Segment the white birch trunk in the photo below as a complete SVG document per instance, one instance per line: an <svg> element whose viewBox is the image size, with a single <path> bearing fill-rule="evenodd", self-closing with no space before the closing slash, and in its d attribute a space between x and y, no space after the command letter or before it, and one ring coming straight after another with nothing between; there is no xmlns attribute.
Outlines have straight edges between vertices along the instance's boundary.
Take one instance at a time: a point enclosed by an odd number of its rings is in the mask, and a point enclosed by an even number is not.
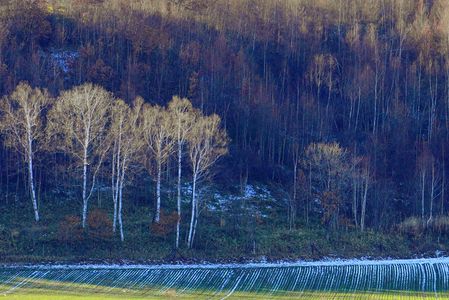
<svg viewBox="0 0 449 300"><path fill-rule="evenodd" d="M192 248L193 229L196 216L196 187L197 173L195 170L193 175L192 192L192 201L191 216L189 232L188 239L187 245L188 243L188 248Z"/></svg>
<svg viewBox="0 0 449 300"><path fill-rule="evenodd" d="M161 158L159 158L157 164L157 185L156 190L157 198L156 209L155 222L158 223L160 222L160 217L161 199L161 171L162 173L161 166Z"/></svg>
<svg viewBox="0 0 449 300"><path fill-rule="evenodd" d="M367 200L367 196L369 184L369 180L368 176L365 180L364 191L362 200L361 215L360 227L362 232L364 231L365 227L366 206Z"/></svg>
<svg viewBox="0 0 449 300"><path fill-rule="evenodd" d="M123 196L122 198L123 192L123 188L125 176L125 174L126 158L123 159L121 174L120 177L119 193L118 206L118 220L120 232L120 236L122 243L124 240L124 236L123 225L122 214L123 200L122 202Z"/></svg>
<svg viewBox="0 0 449 300"><path fill-rule="evenodd" d="M198 221L199 218L197 217L199 216L198 203L197 198L195 201L195 221L193 227L193 231L191 241L191 246L193 246L194 239L196 234L196 232Z"/></svg>
<svg viewBox="0 0 449 300"><path fill-rule="evenodd" d="M355 122L354 131L356 132L358 128L359 117L360 113L361 99L361 90L359 86L358 92L358 96L357 109Z"/></svg>
<svg viewBox="0 0 449 300"><path fill-rule="evenodd" d="M433 163L432 168L432 172L431 189L430 202L429 217L427 221L427 225L429 225L433 218L433 206L435 190L435 168Z"/></svg>
<svg viewBox="0 0 449 300"><path fill-rule="evenodd" d="M117 152L115 161L116 167L115 167L117 174L114 176L116 176L115 183L115 188L113 189L114 195L114 211L113 228L113 232L115 233L116 232L117 222L117 209L120 191L119 190L121 183L121 175L123 171L121 169L121 150L122 146L121 139L121 127L120 129L119 138L117 148Z"/></svg>
<svg viewBox="0 0 449 300"><path fill-rule="evenodd" d="M113 233L117 232L116 231L117 215L117 198L116 179L116 175L118 179L118 175L114 174L116 173L116 161L115 146L114 144L113 153L112 167L111 184L114 208L113 206L114 213L113 211Z"/></svg>
<svg viewBox="0 0 449 300"><path fill-rule="evenodd" d="M422 173L421 183L422 187L421 192L421 216L423 224L424 224L425 221L424 220L425 208L424 210L425 198L425 170L423 170Z"/></svg>
<svg viewBox="0 0 449 300"><path fill-rule="evenodd" d="M443 215L444 211L444 207L445 191L445 184L446 186L445 180L446 182L445 175L445 163L443 158L442 174L442 179L441 190L442 188L441 195L441 200L440 215ZM443 156L444 158L444 147L443 149Z"/></svg>
<svg viewBox="0 0 449 300"><path fill-rule="evenodd" d="M122 243L124 240L123 222L122 220L122 190L123 188L121 183L121 185L119 195L118 213L118 220L120 232L120 236Z"/></svg>
<svg viewBox="0 0 449 300"><path fill-rule="evenodd" d="M34 183L33 169L32 142L32 141L30 133L32 131L29 131L28 136L28 163L29 179L30 189L33 206L35 218L35 221L38 222L39 220L39 215L37 202ZM31 128L28 129L31 130Z"/></svg>
<svg viewBox="0 0 449 300"><path fill-rule="evenodd" d="M87 147L86 145L84 149L83 166L83 189L82 194L83 202L82 221L82 227L86 229L87 213L87 170L88 166L87 157Z"/></svg>
<svg viewBox="0 0 449 300"><path fill-rule="evenodd" d="M290 205L290 212L289 225L289 229L292 230L294 226L295 222L296 211L296 207L297 189L297 161L295 158L294 163L294 173L293 192L293 197L292 202Z"/></svg>
<svg viewBox="0 0 449 300"><path fill-rule="evenodd" d="M178 219L177 217L176 236L176 242L175 244L176 248L179 248L180 227L181 213L181 183L182 163L182 143L178 141L178 173L177 194L177 211Z"/></svg>
<svg viewBox="0 0 449 300"><path fill-rule="evenodd" d="M354 178L353 181L353 202L352 207L354 220L356 228L358 227L358 217L357 212L358 208L357 204L358 196L357 198L358 187L357 178Z"/></svg>
<svg viewBox="0 0 449 300"><path fill-rule="evenodd" d="M111 185L112 197L114 205L114 209L113 224L112 229L113 227L113 232L115 232L116 222L116 216L115 197L115 183L114 185L115 179L115 147L114 145L113 151L112 162L111 167L112 165L111 176Z"/></svg>
<svg viewBox="0 0 449 300"><path fill-rule="evenodd" d="M374 113L373 126L373 130L372 131L374 135L376 133L377 119L377 106L378 90L377 92L378 86L378 64L376 60L375 80L374 95ZM377 61L377 58L376 59Z"/></svg>

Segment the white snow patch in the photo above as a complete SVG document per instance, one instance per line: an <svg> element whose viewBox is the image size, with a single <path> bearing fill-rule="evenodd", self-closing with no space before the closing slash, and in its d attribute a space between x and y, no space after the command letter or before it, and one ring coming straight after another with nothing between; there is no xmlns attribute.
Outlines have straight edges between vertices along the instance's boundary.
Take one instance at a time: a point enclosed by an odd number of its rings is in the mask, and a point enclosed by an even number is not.
<svg viewBox="0 0 449 300"><path fill-rule="evenodd" d="M244 198L245 196L245 198L249 198L256 197L258 194L255 189L253 185L247 184L245 188Z"/></svg>
<svg viewBox="0 0 449 300"><path fill-rule="evenodd" d="M283 199L275 199L270 189L266 185L260 184L247 184L243 189L239 186L233 186L232 188L223 190L213 186L200 184L197 191L198 198L202 204L206 205L208 210L212 212L230 210L234 204L242 204L242 209L249 210L255 215L256 214L260 216L268 216L260 211L264 209L273 209L273 205L270 205L271 201L279 201ZM184 182L181 187L182 195L183 193L182 201L185 203L190 203L193 188L191 182ZM174 186L170 188L176 188ZM250 200L250 202L245 202Z"/></svg>
<svg viewBox="0 0 449 300"><path fill-rule="evenodd" d="M230 208L230 206L234 204L239 202L243 203L250 200L260 201L264 202L269 201L274 199L273 195L267 187L263 185L247 184L243 189L242 193L231 193L227 191L223 192L218 190L215 190L210 193L212 200L207 204L210 211L222 211ZM266 208L273 208L266 203L262 203L258 202L258 204L250 203L246 205L242 205L244 209L250 210L254 213L260 212L261 207L258 206L263 206ZM235 190L240 190L240 187L235 187Z"/></svg>
<svg viewBox="0 0 449 300"><path fill-rule="evenodd" d="M0 268L15 268L38 269L88 269L196 269L229 269L266 268L303 267L301 266L355 266L362 265L366 266L375 265L392 265L403 264L407 265L414 264L438 264L442 263L449 264L449 257L441 257L439 258L427 258L405 259L378 259L374 260L366 259L329 259L317 261L273 262L275 263L262 262L246 263L212 264L207 263L201 264L157 264L153 265L143 264L132 264L128 265L112 264L62 264L48 265L44 264L32 265L1 265Z"/></svg>
<svg viewBox="0 0 449 300"><path fill-rule="evenodd" d="M77 51L64 50L60 50L52 49L50 52L50 56L54 64L61 69L63 73L67 73L70 71L70 67L73 62L74 61L78 58L79 54Z"/></svg>

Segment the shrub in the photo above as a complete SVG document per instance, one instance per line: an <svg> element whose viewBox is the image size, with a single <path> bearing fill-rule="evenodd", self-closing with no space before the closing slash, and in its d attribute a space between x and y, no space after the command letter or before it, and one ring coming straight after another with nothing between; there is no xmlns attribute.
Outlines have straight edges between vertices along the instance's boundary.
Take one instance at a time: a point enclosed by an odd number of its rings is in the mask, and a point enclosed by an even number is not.
<svg viewBox="0 0 449 300"><path fill-rule="evenodd" d="M411 217L406 219L397 226L398 231L403 234L406 234L413 237L421 237L424 233L431 234L436 234L449 236L449 216L438 216L433 218L430 222L428 221L423 224L422 220L417 217Z"/></svg>
<svg viewBox="0 0 449 300"><path fill-rule="evenodd" d="M88 226L88 233L90 238L97 240L103 240L111 238L113 234L112 228L112 222L108 216L106 212L100 209L94 209L88 216L87 222Z"/></svg>
<svg viewBox="0 0 449 300"><path fill-rule="evenodd" d="M441 235L449 235L449 217L447 216L439 216L435 218L434 218L432 222L429 223L430 229L435 233L437 233Z"/></svg>
<svg viewBox="0 0 449 300"><path fill-rule="evenodd" d="M397 225L397 229L400 233L408 235L414 237L419 237L424 233L424 229L425 229L422 222L420 218L416 217L411 217L406 219Z"/></svg>
<svg viewBox="0 0 449 300"><path fill-rule="evenodd" d="M84 240L83 239L83 231L80 218L78 216L70 215L66 215L62 221L61 221L58 229L57 238L59 241L72 243Z"/></svg>
<svg viewBox="0 0 449 300"><path fill-rule="evenodd" d="M175 227L178 217L178 216L176 212L166 215L162 210L161 212L160 219L159 223L154 223L150 225L150 228L153 233L157 236L165 236L174 231L176 226Z"/></svg>

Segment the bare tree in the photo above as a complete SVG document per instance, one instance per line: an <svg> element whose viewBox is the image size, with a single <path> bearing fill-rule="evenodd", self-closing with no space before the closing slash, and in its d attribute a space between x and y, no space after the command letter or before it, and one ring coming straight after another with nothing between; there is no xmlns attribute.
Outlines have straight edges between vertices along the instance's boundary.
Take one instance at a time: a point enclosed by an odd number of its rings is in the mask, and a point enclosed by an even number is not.
<svg viewBox="0 0 449 300"><path fill-rule="evenodd" d="M300 150L298 142L295 141L292 145L293 167L293 186L292 197L290 197L288 218L289 224L289 230L294 229L296 220L297 206L298 183L299 183L301 177L298 170L300 159Z"/></svg>
<svg viewBox="0 0 449 300"><path fill-rule="evenodd" d="M28 176L31 198L36 222L40 220L35 187L33 169L34 156L43 137L42 112L48 105L50 98L45 90L41 90L37 88L32 88L26 83L20 83L15 90L10 96L4 98L0 105L1 118L0 121L0 128L6 137L6 144L14 148L23 155L28 165Z"/></svg>
<svg viewBox="0 0 449 300"><path fill-rule="evenodd" d="M83 203L82 216L82 227L86 227L88 205L88 201L95 187L97 175L108 149L107 136L110 109L113 97L111 94L102 88L88 83L64 92L61 94L48 116L48 135L50 140L54 140L56 147L66 153L75 158L77 162L81 165L83 170L82 187L82 199ZM88 181L90 181L90 189L88 186Z"/></svg>
<svg viewBox="0 0 449 300"><path fill-rule="evenodd" d="M126 177L126 173L131 163L136 160L143 145L141 137L141 112L143 105L143 98L136 98L131 109L123 100L117 100L112 107L111 120L111 128L110 132L112 156L112 164L111 177L114 208L113 227L113 232L116 232L117 218L118 220L121 241L124 241L123 223L122 218L123 196L123 189Z"/></svg>
<svg viewBox="0 0 449 300"><path fill-rule="evenodd" d="M157 196L156 211L154 219L154 222L159 223L160 219L161 199L161 182L162 166L167 160L173 152L174 146L174 141L172 137L173 129L173 121L170 114L163 108L159 106L144 105L143 112L143 136L148 149L156 163L156 192Z"/></svg>
<svg viewBox="0 0 449 300"><path fill-rule="evenodd" d="M361 210L360 219L360 230L363 231L365 230L366 211L368 194L369 187L373 176L372 172L370 168L370 162L369 158L366 157L362 159L362 163L360 175L361 179L362 191L363 191L362 196Z"/></svg>
<svg viewBox="0 0 449 300"><path fill-rule="evenodd" d="M181 191L182 169L182 159L184 151L184 147L188 139L188 135L195 123L198 113L195 113L191 103L188 99L184 98L182 99L175 95L168 105L169 112L172 116L173 120L173 137L176 141L177 147L178 170L177 187L177 212L178 216L176 230L176 240L175 245L177 249L179 246L180 226L181 214Z"/></svg>
<svg viewBox="0 0 449 300"><path fill-rule="evenodd" d="M345 198L343 194L348 180L351 176L351 169L349 165L349 158L347 150L340 146L337 142L332 143L311 143L305 150L303 162L303 166L309 168L309 180L323 209L323 223L327 223L331 228L335 229L338 227L340 210L342 206L342 200Z"/></svg>
<svg viewBox="0 0 449 300"><path fill-rule="evenodd" d="M422 143L422 150L420 154L417 158L417 163L416 170L418 174L420 183L421 201L421 221L425 227L425 207L426 185L428 172L432 167L434 163L434 158L427 144L428 143Z"/></svg>
<svg viewBox="0 0 449 300"><path fill-rule="evenodd" d="M192 247L198 218L198 214L197 183L207 175L212 165L222 156L226 154L228 150L227 146L229 142L226 131L220 128L220 117L214 114L214 115L198 118L188 138L189 150L189 156L192 168L193 175L192 190L191 216L189 232L187 244L190 249Z"/></svg>

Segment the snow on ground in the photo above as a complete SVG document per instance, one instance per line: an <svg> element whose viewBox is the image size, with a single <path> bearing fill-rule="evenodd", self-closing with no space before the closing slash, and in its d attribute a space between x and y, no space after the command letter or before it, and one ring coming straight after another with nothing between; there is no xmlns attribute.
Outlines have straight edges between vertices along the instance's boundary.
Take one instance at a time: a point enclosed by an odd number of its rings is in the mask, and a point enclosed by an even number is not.
<svg viewBox="0 0 449 300"><path fill-rule="evenodd" d="M231 203L229 202L242 201L255 199L262 200L270 200L274 198L271 193L266 186L263 186L247 184L244 189L243 193L239 194L228 193L224 193L220 191L215 191L213 194L213 200L216 200L220 206L220 208L224 209Z"/></svg>
<svg viewBox="0 0 449 300"><path fill-rule="evenodd" d="M267 210L273 210L273 202L280 201L273 194L271 190L267 186L259 184L247 184L243 189L235 188L236 192L231 192L228 190L224 191L220 190L206 191L204 194L207 201L207 207L209 211L231 211L237 208L238 212L246 211L252 215L258 215L262 217L267 217ZM237 191L241 190L241 192Z"/></svg>
<svg viewBox="0 0 449 300"><path fill-rule="evenodd" d="M10 264L0 265L1 268L30 268L34 269L38 268L45 269L185 269L203 269L254 268L272 268L318 266L340 266L395 265L426 264L449 264L449 257L440 257L438 258L426 258L404 259L377 259L373 260L369 259L326 259L317 261L271 262L230 263L222 264L213 264L209 263L199 264L157 264L153 265L143 264L131 264L127 265L115 264L32 264L28 265Z"/></svg>
<svg viewBox="0 0 449 300"><path fill-rule="evenodd" d="M52 49L51 49L49 53L44 54L49 57L54 66L58 68L65 74L69 72L70 68L74 61L78 58L79 54L77 51L70 50Z"/></svg>
<svg viewBox="0 0 449 300"><path fill-rule="evenodd" d="M278 196L279 193L275 193L273 189L263 184L257 183L251 183L242 188L237 185L235 186L219 187L212 185L199 185L197 194L201 204L206 206L208 211L213 212L221 212L226 211L230 213L235 212L241 213L245 211L253 215L257 215L261 217L267 217L269 211L274 209L280 203L285 203L285 199ZM181 188L183 196L182 201L187 204L191 202L192 188L192 183L184 183ZM169 187L165 186L162 191L165 193L169 193L170 189L175 189L175 187Z"/></svg>

